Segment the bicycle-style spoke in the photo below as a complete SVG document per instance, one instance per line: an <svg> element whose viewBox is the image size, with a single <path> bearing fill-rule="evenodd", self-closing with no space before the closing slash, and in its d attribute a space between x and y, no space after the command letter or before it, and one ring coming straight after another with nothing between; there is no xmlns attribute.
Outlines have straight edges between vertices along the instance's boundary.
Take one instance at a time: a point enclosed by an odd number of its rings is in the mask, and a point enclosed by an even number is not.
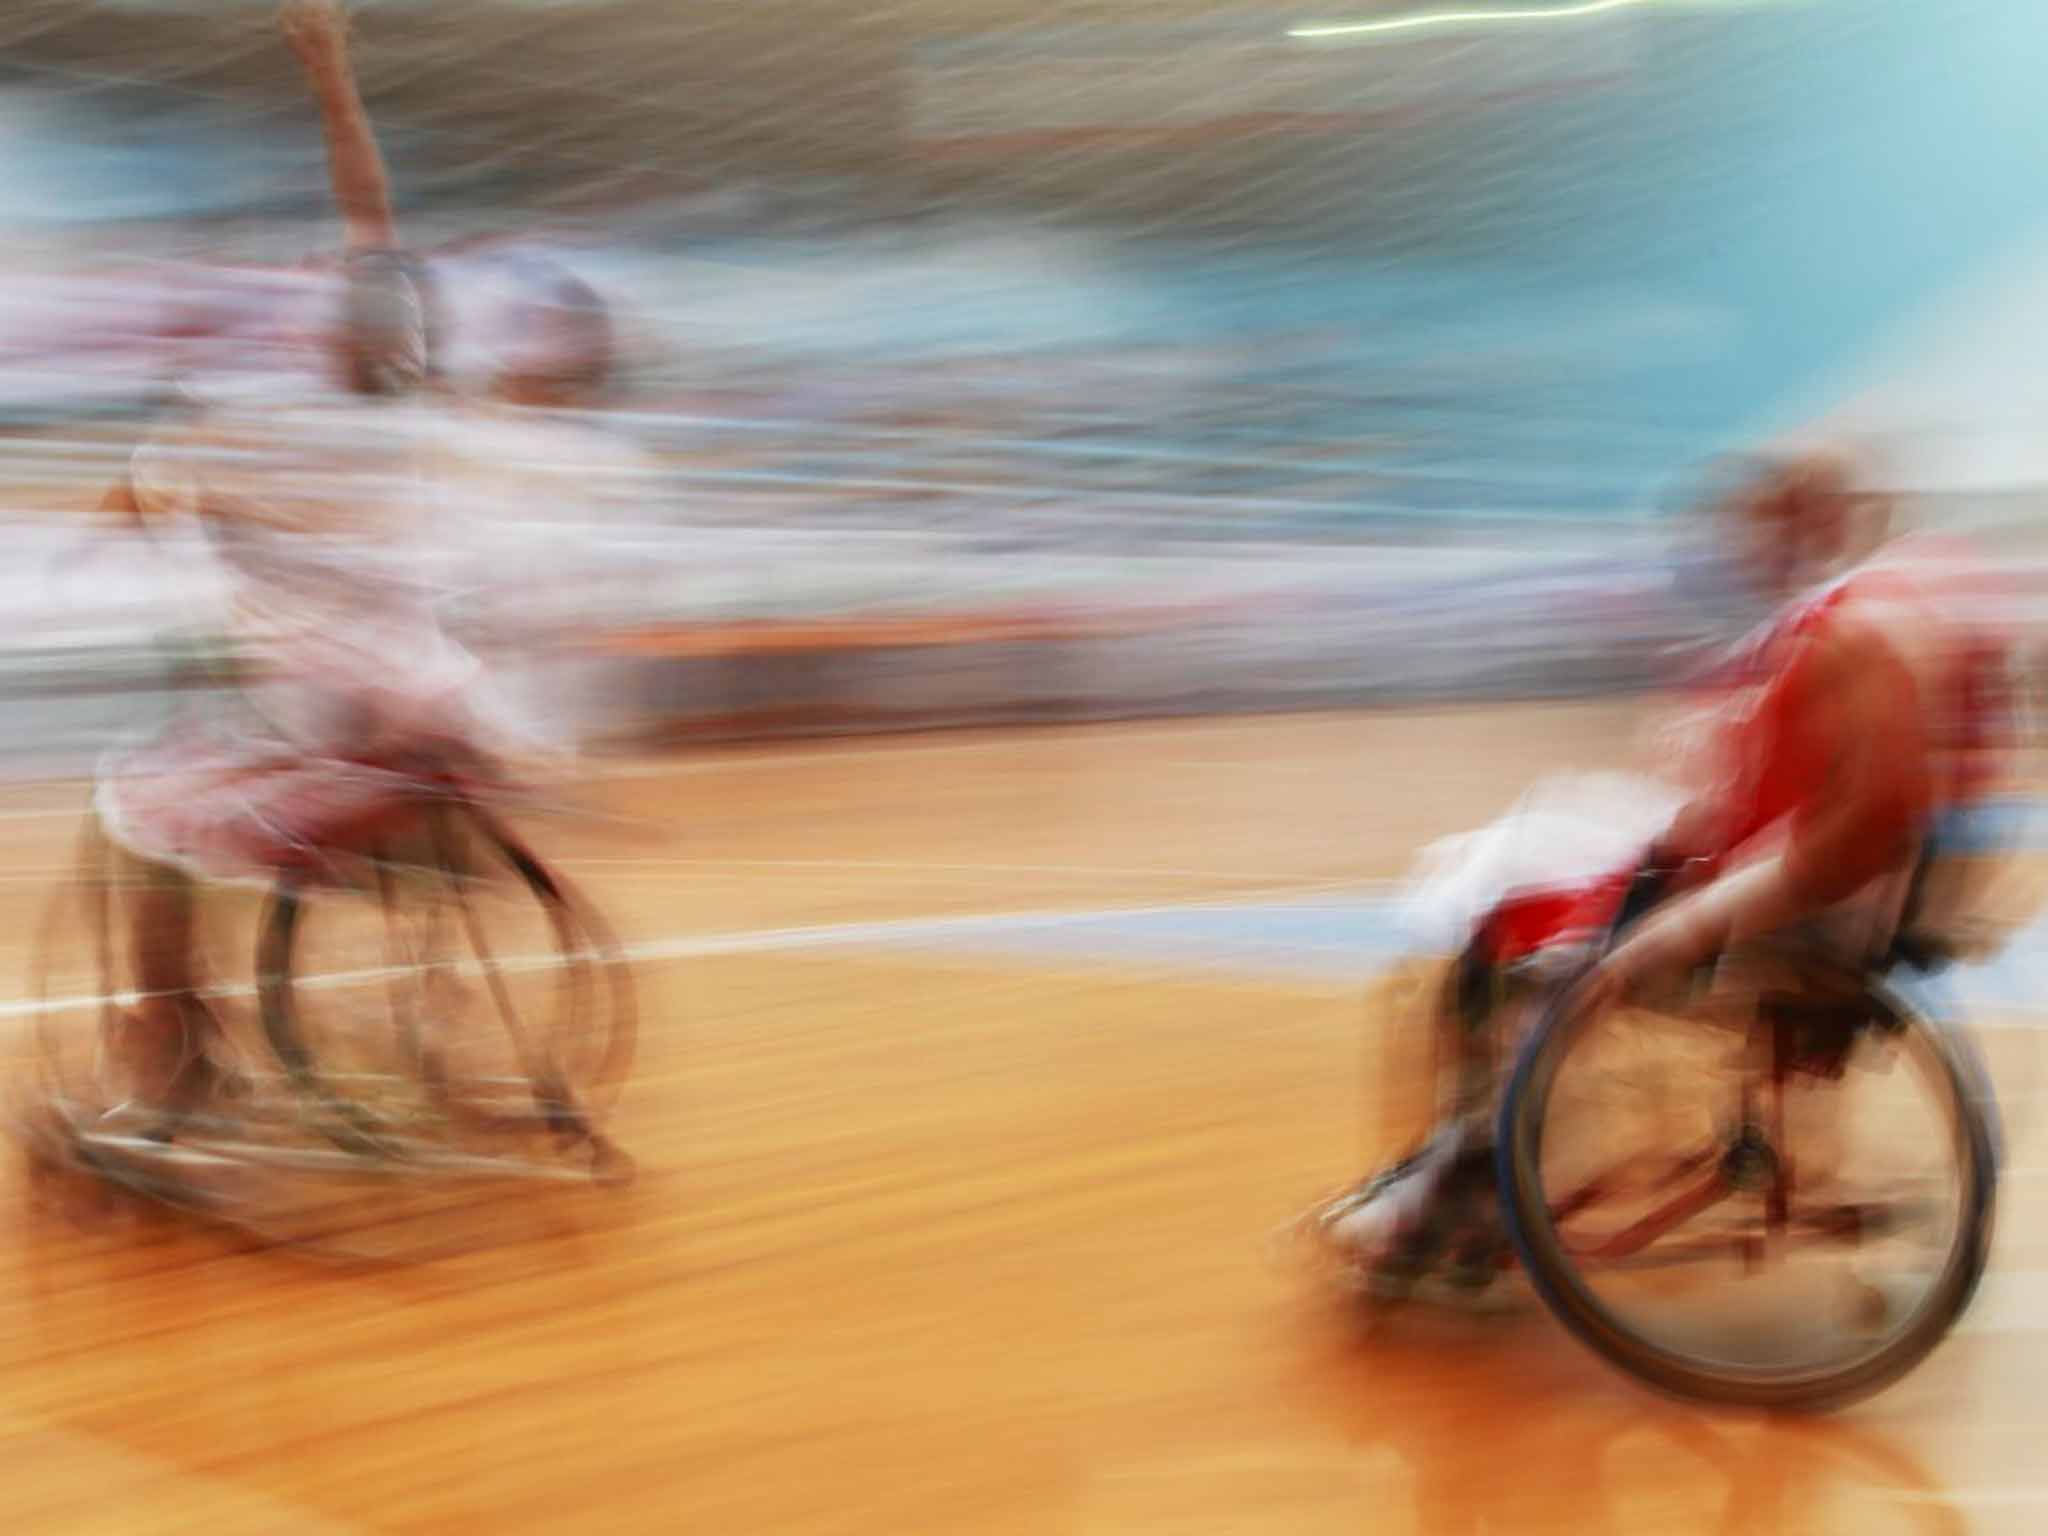
<svg viewBox="0 0 2048 1536"><path fill-rule="evenodd" d="M1659 1372L1736 1396L1846 1379L1937 1332L1980 1268L1987 1145L1939 1039L1921 1026L1888 1031L1865 1044L1841 998L1824 992L1811 1015L1774 993L1785 1008L1753 1009L1746 1041L1727 1029L1743 999L1711 997L1695 1019L1683 1012L1619 1008L1602 1018L1559 1019L1541 1038L1504 1121L1526 1254L1564 1316L1616 1359L1657 1361Z"/></svg>

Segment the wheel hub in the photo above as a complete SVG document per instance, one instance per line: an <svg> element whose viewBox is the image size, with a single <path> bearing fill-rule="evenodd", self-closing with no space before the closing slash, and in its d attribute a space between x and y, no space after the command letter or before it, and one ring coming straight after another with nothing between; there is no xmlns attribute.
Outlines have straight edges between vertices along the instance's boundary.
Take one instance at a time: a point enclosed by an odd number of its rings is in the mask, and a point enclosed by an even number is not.
<svg viewBox="0 0 2048 1536"><path fill-rule="evenodd" d="M1722 1160L1722 1173L1732 1187L1747 1191L1766 1187L1775 1179L1779 1163L1778 1156L1761 1129L1753 1125L1748 1125L1739 1130Z"/></svg>

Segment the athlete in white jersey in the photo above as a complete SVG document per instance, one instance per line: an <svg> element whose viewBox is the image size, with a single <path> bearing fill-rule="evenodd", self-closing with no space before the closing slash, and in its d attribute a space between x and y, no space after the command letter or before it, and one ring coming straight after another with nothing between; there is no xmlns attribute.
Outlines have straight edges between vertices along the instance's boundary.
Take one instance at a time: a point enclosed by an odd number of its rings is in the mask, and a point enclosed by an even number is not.
<svg viewBox="0 0 2048 1536"><path fill-rule="evenodd" d="M185 530L214 554L241 686L222 710L181 722L148 747L110 759L100 785L98 807L111 837L144 867L133 937L141 1001L120 1032L138 1106L151 1116L182 1111L211 1089L213 1020L198 994L193 939L195 880L265 877L388 788L380 769L451 750L498 746L513 735L488 697L479 663L443 631L437 608L464 498L451 493L446 450L450 414L420 392L428 364L426 305L407 262L398 256L383 171L347 73L344 22L331 2L296 0L284 20L328 118L335 184L349 234L342 301L332 332L333 389L309 400L211 408L146 443L107 503L146 524Z"/></svg>

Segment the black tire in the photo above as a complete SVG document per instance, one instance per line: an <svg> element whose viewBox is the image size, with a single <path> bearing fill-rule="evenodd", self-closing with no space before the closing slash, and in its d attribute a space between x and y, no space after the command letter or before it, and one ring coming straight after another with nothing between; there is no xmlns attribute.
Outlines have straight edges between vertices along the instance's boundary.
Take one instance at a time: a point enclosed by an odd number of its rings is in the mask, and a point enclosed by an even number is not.
<svg viewBox="0 0 2048 1536"><path fill-rule="evenodd" d="M1931 1022L1882 984L1866 984L1863 995L1876 1026L1900 1046L1922 1051L1942 1094L1961 1186L1955 1230L1935 1279L1901 1329L1866 1356L1829 1369L1730 1368L1679 1353L1641 1336L1605 1304L1564 1249L1543 1186L1541 1154L1544 1122L1554 1079L1588 1021L1554 1001L1523 1048L1499 1110L1495 1156L1502 1208L1517 1254L1543 1301L1568 1330L1615 1366L1653 1388L1688 1399L1757 1408L1813 1411L1837 1408L1880 1391L1913 1369L1938 1345L1967 1308L1984 1273L1992 1235L1997 1178L1992 1111L1978 1098L1986 1079L1966 1041Z"/></svg>
<svg viewBox="0 0 2048 1536"><path fill-rule="evenodd" d="M516 885L543 915L559 968L569 979L549 1017L530 1030L503 1008L499 980L504 968L471 929L471 950L499 1023L505 1026L540 1123L562 1138L598 1142L597 1123L631 1066L637 1025L632 975L614 939L591 907L489 814L472 806L448 805L427 810L424 819L432 876L455 885L477 877L478 851L499 877ZM306 917L325 900L349 901L350 893L315 889L287 877L274 888L260 930L256 961L260 1013L268 1045L328 1139L348 1151L382 1157L402 1157L397 1136L385 1115L348 1090L305 1030L299 966ZM380 882L378 898L389 922L393 896Z"/></svg>

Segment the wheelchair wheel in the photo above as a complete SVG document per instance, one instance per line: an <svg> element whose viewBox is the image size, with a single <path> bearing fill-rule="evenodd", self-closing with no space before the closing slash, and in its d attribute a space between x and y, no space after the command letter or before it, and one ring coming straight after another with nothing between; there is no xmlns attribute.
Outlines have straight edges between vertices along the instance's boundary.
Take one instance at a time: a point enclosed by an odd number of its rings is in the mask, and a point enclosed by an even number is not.
<svg viewBox="0 0 2048 1536"><path fill-rule="evenodd" d="M541 1133L615 1157L597 1126L630 1066L635 1024L632 979L617 946L593 910L494 819L475 807L448 803L421 807L412 821L334 879L314 885L288 878L273 891L258 942L257 984L264 1037L323 1135L344 1151L406 1161L445 1154L451 1143L479 1156L512 1155L517 1139Z"/></svg>
<svg viewBox="0 0 2048 1536"><path fill-rule="evenodd" d="M1966 1043L1914 1011L1886 987L1802 961L1727 966L1705 989L1667 1007L1619 1006L1595 1016L1554 1003L1524 1046L1500 1110L1497 1153L1503 1209L1519 1256L1546 1304L1573 1333L1616 1366L1660 1390L1711 1402L1783 1409L1832 1408L1880 1390L1913 1368L1940 1342L1969 1303L1988 1258L1997 1178L1993 1135Z"/></svg>

